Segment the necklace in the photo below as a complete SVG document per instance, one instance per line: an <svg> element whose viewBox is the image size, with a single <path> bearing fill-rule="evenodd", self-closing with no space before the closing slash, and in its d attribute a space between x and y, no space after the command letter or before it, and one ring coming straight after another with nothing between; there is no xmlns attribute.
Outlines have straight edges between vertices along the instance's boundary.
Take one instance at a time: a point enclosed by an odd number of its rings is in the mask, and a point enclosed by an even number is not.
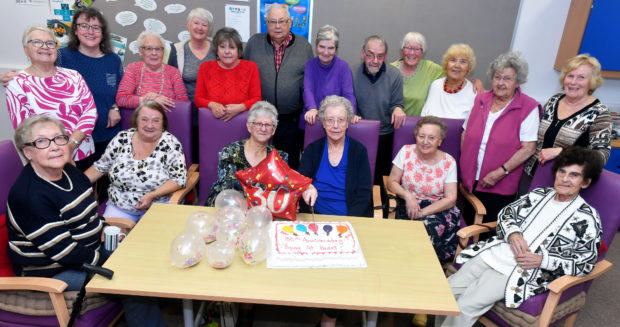
<svg viewBox="0 0 620 327"><path fill-rule="evenodd" d="M142 86L143 78L145 67L144 63L141 69L140 78L138 86L137 94L139 95L143 95L149 92L142 92ZM164 72L165 70L163 66L160 75L160 86L159 91L155 92L160 95L163 90L164 82Z"/></svg>
<svg viewBox="0 0 620 327"><path fill-rule="evenodd" d="M453 90L449 90L447 87L447 83L448 79L446 78L444 81L443 89L446 93L450 94L454 94L459 92L464 87L465 81L464 79L457 88Z"/></svg>
<svg viewBox="0 0 620 327"><path fill-rule="evenodd" d="M69 192L73 190L73 185L71 180L64 170L62 172L63 174L67 179L69 183L69 187L67 189L63 188L55 183L41 176L37 171L33 169L36 175L48 183L61 190L67 192Z"/></svg>

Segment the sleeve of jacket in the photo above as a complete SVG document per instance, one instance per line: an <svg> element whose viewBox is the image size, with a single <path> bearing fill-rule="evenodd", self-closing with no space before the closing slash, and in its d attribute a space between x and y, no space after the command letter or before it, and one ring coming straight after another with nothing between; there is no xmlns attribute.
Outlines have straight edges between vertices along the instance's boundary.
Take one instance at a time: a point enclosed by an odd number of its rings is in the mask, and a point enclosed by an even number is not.
<svg viewBox="0 0 620 327"><path fill-rule="evenodd" d="M346 186L347 188L351 187L351 190L347 190L347 194L350 194L350 198L348 201L348 216L371 217L372 215L372 186L370 166L368 159L367 149L359 142L354 141L350 143L349 151L350 151L348 162L349 162L348 169L350 167L352 171L347 170L347 175L354 174L355 177L351 179L352 183Z"/></svg>

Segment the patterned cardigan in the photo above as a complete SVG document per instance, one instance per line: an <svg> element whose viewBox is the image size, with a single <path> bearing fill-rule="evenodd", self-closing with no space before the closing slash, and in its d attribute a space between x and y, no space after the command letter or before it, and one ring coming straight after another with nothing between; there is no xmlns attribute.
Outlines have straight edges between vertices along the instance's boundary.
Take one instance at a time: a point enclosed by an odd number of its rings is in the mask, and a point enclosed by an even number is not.
<svg viewBox="0 0 620 327"><path fill-rule="evenodd" d="M597 261L598 255L597 251L601 239L602 231L598 212L579 196L561 212L556 217L538 218L538 212L557 194L553 188L537 188L504 208L498 216L497 235L487 240L472 244L461 252L456 259L456 263L463 263L484 251L502 242L506 242L509 235L515 232L523 232L527 229L533 228L537 235L534 240L529 244L534 253L542 255L543 259L539 268L525 269L515 266L508 279L505 291L505 305L510 308L517 308L530 297L545 292L549 283L563 275L584 276L591 272ZM541 224L540 220L547 220L548 223Z"/></svg>

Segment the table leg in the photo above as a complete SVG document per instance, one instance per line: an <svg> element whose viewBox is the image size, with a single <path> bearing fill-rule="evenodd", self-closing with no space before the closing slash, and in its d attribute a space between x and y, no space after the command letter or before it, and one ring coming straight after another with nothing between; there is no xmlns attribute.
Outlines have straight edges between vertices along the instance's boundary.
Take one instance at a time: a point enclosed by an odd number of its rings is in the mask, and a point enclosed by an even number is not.
<svg viewBox="0 0 620 327"><path fill-rule="evenodd" d="M183 306L183 313L184 327L193 327L193 319L194 321L193 314L193 301L190 299L184 299L182 300Z"/></svg>

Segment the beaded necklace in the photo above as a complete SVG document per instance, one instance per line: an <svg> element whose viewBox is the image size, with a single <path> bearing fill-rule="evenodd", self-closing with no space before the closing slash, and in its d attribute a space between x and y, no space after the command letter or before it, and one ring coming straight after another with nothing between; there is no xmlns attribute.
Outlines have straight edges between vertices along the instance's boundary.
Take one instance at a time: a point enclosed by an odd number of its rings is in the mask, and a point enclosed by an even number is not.
<svg viewBox="0 0 620 327"><path fill-rule="evenodd" d="M141 69L140 78L138 86L137 94L146 94L147 92L142 93L142 86L143 78L145 67L144 63ZM164 72L165 70L162 64L162 68L160 76L160 88L158 92L155 93L160 94L163 91L164 81Z"/></svg>

